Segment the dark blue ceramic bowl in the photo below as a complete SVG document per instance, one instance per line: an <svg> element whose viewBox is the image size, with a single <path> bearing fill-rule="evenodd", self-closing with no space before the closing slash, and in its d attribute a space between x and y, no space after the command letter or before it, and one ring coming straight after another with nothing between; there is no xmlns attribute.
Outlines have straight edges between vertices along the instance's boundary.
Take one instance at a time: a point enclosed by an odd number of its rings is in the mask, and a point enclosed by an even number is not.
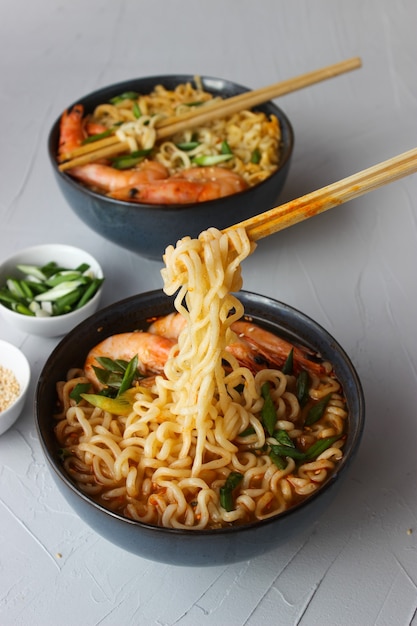
<svg viewBox="0 0 417 626"><path fill-rule="evenodd" d="M160 261L167 245L175 243L184 236L196 237L201 232L212 226L222 229L267 210L275 206L286 179L293 149L294 138L292 126L284 113L274 103L270 102L255 108L269 115L274 114L280 122L282 133L279 168L273 175L257 186L231 196L196 204L164 206L118 201L93 192L58 169L56 158L59 133L59 118L54 124L49 136L48 149L53 171L59 186L69 205L82 221L97 233L116 244L147 258ZM194 80L192 75L169 75L135 79L105 87L77 100L84 105L86 113L92 111L96 106L125 91L148 93L159 83L171 89L180 83ZM203 85L208 92L226 98L249 90L244 87L220 78L202 77Z"/></svg>
<svg viewBox="0 0 417 626"><path fill-rule="evenodd" d="M336 471L325 485L307 500L274 518L244 526L206 531L166 529L130 520L109 511L79 491L63 471L53 431L54 423L52 416L56 407L56 382L63 379L70 367L82 367L87 352L106 336L148 326L146 320L153 316L165 315L173 310L173 301L161 291L152 291L123 300L96 313L73 330L60 342L47 361L38 381L35 404L37 429L47 463L58 488L69 504L87 524L109 541L143 558L181 566L208 566L221 565L250 559L285 544L293 535L308 531L326 509L336 489L342 485L342 480L359 446L364 423L365 411L363 392L356 372L349 358L337 342L319 325L295 309L269 298L243 291L238 293L247 313L257 322L291 340L299 342L319 352L334 365L335 372L344 388L349 412L349 430L342 460Z"/></svg>

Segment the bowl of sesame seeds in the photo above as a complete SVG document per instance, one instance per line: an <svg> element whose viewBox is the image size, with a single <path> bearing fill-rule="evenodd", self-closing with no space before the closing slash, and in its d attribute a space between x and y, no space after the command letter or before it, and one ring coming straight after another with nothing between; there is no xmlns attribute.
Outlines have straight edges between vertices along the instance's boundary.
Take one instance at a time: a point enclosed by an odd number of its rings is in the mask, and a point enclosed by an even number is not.
<svg viewBox="0 0 417 626"><path fill-rule="evenodd" d="M15 346L5 341L0 340L0 436L4 433L15 423L22 411L26 398L30 381L30 368L29 363L25 355Z"/></svg>

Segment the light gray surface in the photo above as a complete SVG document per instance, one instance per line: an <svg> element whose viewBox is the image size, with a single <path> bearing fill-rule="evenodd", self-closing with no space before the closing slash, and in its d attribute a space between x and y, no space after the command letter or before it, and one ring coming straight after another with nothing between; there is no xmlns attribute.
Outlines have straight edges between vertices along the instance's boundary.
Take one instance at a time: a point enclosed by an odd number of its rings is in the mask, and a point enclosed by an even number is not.
<svg viewBox="0 0 417 626"><path fill-rule="evenodd" d="M292 539L285 548L247 563L204 570L176 568L148 562L124 552L101 539L72 513L52 483L39 447L33 419L33 393L38 374L57 341L26 336L0 322L0 336L20 347L32 362L32 391L21 419L0 440L0 624L34 626L115 624L232 626L265 624L340 626L397 625L417 624L416 491L417 284L417 179L414 175L262 241L243 269L245 289L275 297L304 311L328 329L349 353L362 379L367 403L367 421L361 449L343 489L327 513L306 535ZM88 0L2 0L0 7L0 108L1 130L0 169L0 260L20 248L49 241L82 246L98 258L107 277L103 304L143 291L161 287L160 264L143 260L112 245L90 231L68 208L53 180L46 154L47 130L66 105L95 88L135 76L179 72L216 75L256 88L358 55L363 59L363 69L279 99L279 104L293 121L296 137L294 161L281 201L294 198L417 145L417 5L414 0L349 0L249 1L213 0L209 3L175 0L167 2Z"/></svg>

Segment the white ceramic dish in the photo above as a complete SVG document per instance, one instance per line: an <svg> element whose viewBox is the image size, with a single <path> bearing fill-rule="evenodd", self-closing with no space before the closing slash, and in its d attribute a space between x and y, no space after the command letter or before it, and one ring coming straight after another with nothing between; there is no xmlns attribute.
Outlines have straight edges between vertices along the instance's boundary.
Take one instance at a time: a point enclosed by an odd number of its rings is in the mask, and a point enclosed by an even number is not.
<svg viewBox="0 0 417 626"><path fill-rule="evenodd" d="M96 277L103 278L103 273L101 267L95 258L85 251L72 246L60 244L45 244L25 249L16 253L1 263L0 268L0 285L3 285L9 276L19 276L15 268L19 264L43 265L53 261L70 269L74 268L83 263L88 263ZM16 328L25 333L48 337L63 336L73 328L96 311L98 307L103 287L101 286L95 295L86 305L79 309L67 314L45 318L28 316L12 311L0 303L0 313L5 320Z"/></svg>
<svg viewBox="0 0 417 626"><path fill-rule="evenodd" d="M5 341L0 340L0 366L11 371L19 384L19 394L12 404L2 411L0 409L0 435L7 431L14 423L18 418L23 408L27 394L30 381L30 368L29 363L26 357L17 347Z"/></svg>

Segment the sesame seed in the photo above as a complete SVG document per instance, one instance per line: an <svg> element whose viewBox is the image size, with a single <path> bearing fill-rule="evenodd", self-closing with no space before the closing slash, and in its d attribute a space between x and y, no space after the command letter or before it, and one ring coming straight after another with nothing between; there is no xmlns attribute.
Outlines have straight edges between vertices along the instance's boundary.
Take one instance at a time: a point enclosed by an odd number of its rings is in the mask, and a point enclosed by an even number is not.
<svg viewBox="0 0 417 626"><path fill-rule="evenodd" d="M20 390L20 386L13 372L9 369L0 365L0 412L4 411L16 401L19 396Z"/></svg>

